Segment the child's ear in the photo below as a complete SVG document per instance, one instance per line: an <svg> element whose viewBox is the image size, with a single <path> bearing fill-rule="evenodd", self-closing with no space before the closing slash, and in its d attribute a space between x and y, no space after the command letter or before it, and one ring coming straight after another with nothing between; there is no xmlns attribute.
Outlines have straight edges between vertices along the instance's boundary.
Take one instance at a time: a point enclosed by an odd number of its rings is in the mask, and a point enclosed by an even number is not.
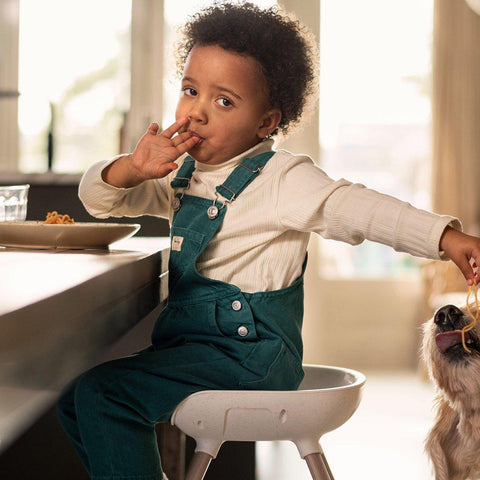
<svg viewBox="0 0 480 480"><path fill-rule="evenodd" d="M282 116L281 110L278 108L272 108L274 109L267 110L262 118L262 122L259 128L258 132L258 136L263 139L267 137L276 129L279 124L281 120Z"/></svg>

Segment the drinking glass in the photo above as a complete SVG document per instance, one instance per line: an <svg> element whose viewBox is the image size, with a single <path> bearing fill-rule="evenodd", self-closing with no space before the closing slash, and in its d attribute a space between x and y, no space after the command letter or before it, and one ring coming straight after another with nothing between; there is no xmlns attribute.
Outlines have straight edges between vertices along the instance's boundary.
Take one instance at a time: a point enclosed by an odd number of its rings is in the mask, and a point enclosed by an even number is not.
<svg viewBox="0 0 480 480"><path fill-rule="evenodd" d="M30 185L26 184L24 185L0 186L0 222L11 221L24 221L26 217L27 207L28 193Z"/></svg>

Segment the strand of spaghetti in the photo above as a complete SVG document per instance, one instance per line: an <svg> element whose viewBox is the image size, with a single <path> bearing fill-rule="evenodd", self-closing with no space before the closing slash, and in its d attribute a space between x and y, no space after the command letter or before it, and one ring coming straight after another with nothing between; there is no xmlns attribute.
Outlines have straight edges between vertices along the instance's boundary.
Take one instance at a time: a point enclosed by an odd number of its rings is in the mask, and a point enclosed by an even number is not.
<svg viewBox="0 0 480 480"><path fill-rule="evenodd" d="M465 333L475 328L480 312L479 308L478 295L478 286L475 280L474 283L470 287L468 291L466 303L466 308L469 315L472 319L471 323L462 328L461 332L462 334L462 344L464 349L469 353L471 353L471 351L466 345L465 337ZM472 291L474 292L475 298L475 314L473 314L470 308L469 301Z"/></svg>

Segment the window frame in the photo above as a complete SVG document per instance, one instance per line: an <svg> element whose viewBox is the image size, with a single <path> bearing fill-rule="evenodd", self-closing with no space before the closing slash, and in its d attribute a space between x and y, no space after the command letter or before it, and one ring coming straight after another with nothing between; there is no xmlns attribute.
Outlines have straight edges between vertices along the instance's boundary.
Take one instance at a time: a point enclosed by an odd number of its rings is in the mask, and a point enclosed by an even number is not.
<svg viewBox="0 0 480 480"><path fill-rule="evenodd" d="M19 45L19 0L5 0L0 3L0 45L6 45L7 48L2 49L2 59L0 63L0 171L16 171L18 167L19 138L18 125L18 67Z"/></svg>

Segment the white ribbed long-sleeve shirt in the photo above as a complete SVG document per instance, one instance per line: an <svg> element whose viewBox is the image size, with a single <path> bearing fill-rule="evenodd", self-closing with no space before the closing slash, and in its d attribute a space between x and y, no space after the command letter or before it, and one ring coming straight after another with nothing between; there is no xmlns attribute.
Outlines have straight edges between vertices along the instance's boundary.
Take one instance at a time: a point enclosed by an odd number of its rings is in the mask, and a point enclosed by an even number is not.
<svg viewBox="0 0 480 480"><path fill-rule="evenodd" d="M308 157L281 150L274 154L257 178L228 206L222 225L198 260L197 269L202 275L237 285L243 292L269 291L286 287L300 275L310 233L315 232L326 238L338 240L355 245L366 239L388 245L399 251L433 259L440 259L439 244L440 238L447 224L460 229L460 223L454 217L438 215L418 209L405 202L343 179L334 181ZM127 216L133 217L145 214L168 218L171 222L173 215L171 204L174 194L169 182L176 176L176 171L161 179L150 180L132 188L117 188L102 181L102 170L118 157L94 164L83 176L79 189L79 196L88 212L98 218ZM218 165L210 165L197 162L187 194L210 199L215 199L215 187L224 181L245 156L252 156L272 149L273 141L268 140L232 159ZM182 165L185 155L177 163Z"/></svg>

